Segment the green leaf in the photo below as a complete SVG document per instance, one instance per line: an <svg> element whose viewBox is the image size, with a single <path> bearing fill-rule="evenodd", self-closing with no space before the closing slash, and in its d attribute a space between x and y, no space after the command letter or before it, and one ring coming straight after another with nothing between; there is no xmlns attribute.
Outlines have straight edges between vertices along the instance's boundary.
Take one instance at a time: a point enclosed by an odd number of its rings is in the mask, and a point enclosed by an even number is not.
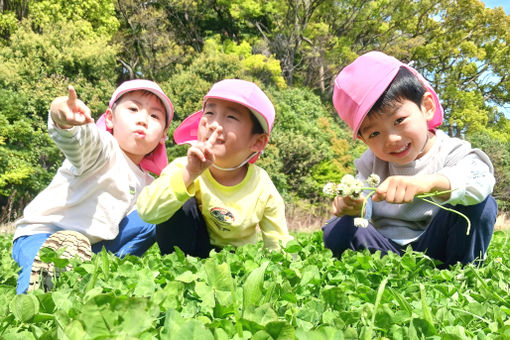
<svg viewBox="0 0 510 340"><path fill-rule="evenodd" d="M252 309L256 306L260 305L263 296L263 292L264 274L269 263L269 261L265 261L261 266L250 273L247 278L243 286L243 312L249 309Z"/></svg>
<svg viewBox="0 0 510 340"><path fill-rule="evenodd" d="M271 335L273 339L278 340L290 340L295 338L295 331L293 327L289 323L285 321L272 321L265 326L265 330Z"/></svg>
<svg viewBox="0 0 510 340"><path fill-rule="evenodd" d="M219 265L215 263L213 259L210 259L205 262L205 270L207 275L208 283L215 289L221 291L225 291L232 292L234 285L229 266L226 262Z"/></svg>
<svg viewBox="0 0 510 340"><path fill-rule="evenodd" d="M28 322L33 319L33 318L39 311L39 301L34 295L30 294L20 294L22 295L17 295L11 300L10 307L10 311L15 315L16 319L22 322Z"/></svg>

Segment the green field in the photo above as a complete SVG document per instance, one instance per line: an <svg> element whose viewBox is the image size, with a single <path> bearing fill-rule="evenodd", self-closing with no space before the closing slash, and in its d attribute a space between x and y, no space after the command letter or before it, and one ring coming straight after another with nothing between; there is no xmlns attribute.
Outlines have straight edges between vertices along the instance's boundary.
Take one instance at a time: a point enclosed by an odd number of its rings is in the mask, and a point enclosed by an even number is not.
<svg viewBox="0 0 510 340"><path fill-rule="evenodd" d="M378 254L347 252L340 261L331 257L331 253L322 247L321 232L297 234L284 253L269 253L259 244L213 254L209 259L201 260L178 253L162 257L154 246L143 258L129 257L122 260L105 253L94 256L90 262L74 264L75 270L61 275L51 293L41 291L19 296L15 296L16 266L10 255L10 236L0 237L1 258L0 281L0 339L201 339L472 339L510 339L510 279L509 232L496 232L485 264L479 268L471 266L437 270L433 261L420 254L408 252L402 258L392 255L381 258Z"/></svg>

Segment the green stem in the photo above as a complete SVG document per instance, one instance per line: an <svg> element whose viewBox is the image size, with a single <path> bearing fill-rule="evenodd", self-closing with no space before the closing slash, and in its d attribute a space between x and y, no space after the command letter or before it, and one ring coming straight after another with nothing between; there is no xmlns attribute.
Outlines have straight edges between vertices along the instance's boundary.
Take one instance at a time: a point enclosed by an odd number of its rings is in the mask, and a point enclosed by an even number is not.
<svg viewBox="0 0 510 340"><path fill-rule="evenodd" d="M365 212L365 207L368 200L374 193L375 195L375 191L376 190L372 191L364 198L361 211L361 218L364 218Z"/></svg>
<svg viewBox="0 0 510 340"><path fill-rule="evenodd" d="M422 195L418 195L417 197L427 202L445 210L455 213L464 218L467 222L467 228L466 235L469 235L470 231L470 228L471 224L469 218L465 215L460 212L453 209L450 209L443 206L433 201L427 199L423 197L419 197Z"/></svg>

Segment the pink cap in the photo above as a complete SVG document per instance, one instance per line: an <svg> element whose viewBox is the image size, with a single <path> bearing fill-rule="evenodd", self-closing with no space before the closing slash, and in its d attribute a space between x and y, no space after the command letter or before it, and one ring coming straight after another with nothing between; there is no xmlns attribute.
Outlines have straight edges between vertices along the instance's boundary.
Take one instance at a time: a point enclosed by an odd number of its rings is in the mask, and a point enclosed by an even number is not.
<svg viewBox="0 0 510 340"><path fill-rule="evenodd" d="M255 84L248 81L237 79L228 79L215 83L203 99L204 106L208 98L213 98L225 100L240 104L248 108L258 120L266 133L270 134L274 123L275 115L275 110L273 105L264 92ZM202 116L202 109L187 117L174 131L174 139L177 144L192 144L197 141L199 123ZM250 159L250 163L254 163L258 158L258 154Z"/></svg>
<svg viewBox="0 0 510 340"><path fill-rule="evenodd" d="M123 82L114 92L110 100L109 105L110 110L113 106L113 105L120 97L126 93L139 90L143 90L151 92L159 98L163 104L166 110L167 123L166 127L168 127L173 118L173 106L170 100L159 86L154 82L149 80L141 79L136 79Z"/></svg>
<svg viewBox="0 0 510 340"><path fill-rule="evenodd" d="M402 66L412 72L432 95L436 105L436 110L433 117L428 123L429 129L433 129L441 124L443 120L443 109L436 93L426 80L416 70L393 57L378 51L372 51L360 56L340 72L335 80L333 96L333 103L335 108L341 119L343 119L353 131L353 139L357 138L359 128L364 118L392 81Z"/></svg>
<svg viewBox="0 0 510 340"><path fill-rule="evenodd" d="M166 111L167 122L166 127L168 127L173 117L173 106L170 100L156 83L148 80L141 79L137 79L123 82L114 92L109 103L109 108L111 109L116 101L125 93L140 90L146 90L158 96L165 107ZM163 141L158 144L156 148L139 163L140 167L159 176L161 172L168 164L168 159L165 144ZM99 128L107 131L111 133L113 131L107 127L106 122L105 113L97 120L96 124Z"/></svg>

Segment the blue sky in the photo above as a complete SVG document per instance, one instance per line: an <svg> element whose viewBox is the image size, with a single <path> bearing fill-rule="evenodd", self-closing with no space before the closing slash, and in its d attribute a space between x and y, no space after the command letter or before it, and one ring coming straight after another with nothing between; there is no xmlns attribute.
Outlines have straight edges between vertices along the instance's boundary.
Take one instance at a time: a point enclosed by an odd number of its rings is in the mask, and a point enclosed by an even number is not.
<svg viewBox="0 0 510 340"><path fill-rule="evenodd" d="M507 15L510 15L510 0L482 0L483 3L485 3L486 7L492 8L499 7L503 7L503 9ZM508 107L502 107L501 109L507 118L510 119L510 108Z"/></svg>
<svg viewBox="0 0 510 340"><path fill-rule="evenodd" d="M509 15L510 13L510 0L482 0L483 3L485 3L486 7L494 8L497 7L503 7L504 10L507 15Z"/></svg>

